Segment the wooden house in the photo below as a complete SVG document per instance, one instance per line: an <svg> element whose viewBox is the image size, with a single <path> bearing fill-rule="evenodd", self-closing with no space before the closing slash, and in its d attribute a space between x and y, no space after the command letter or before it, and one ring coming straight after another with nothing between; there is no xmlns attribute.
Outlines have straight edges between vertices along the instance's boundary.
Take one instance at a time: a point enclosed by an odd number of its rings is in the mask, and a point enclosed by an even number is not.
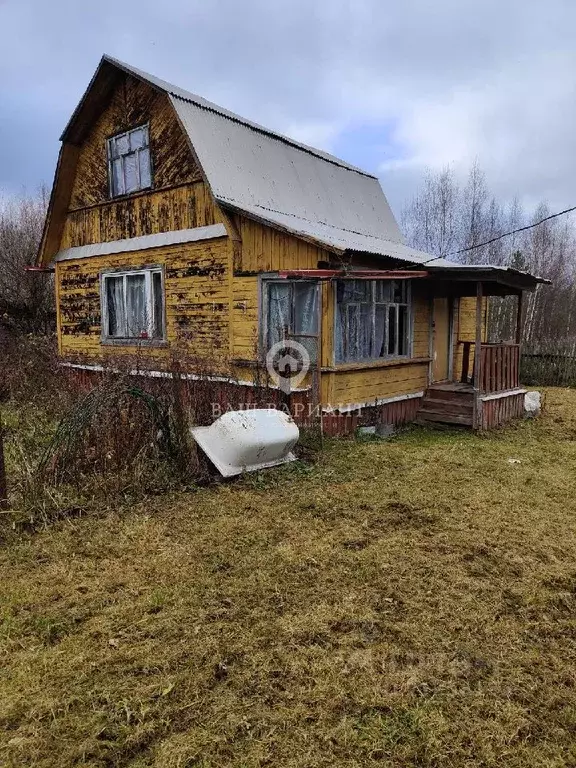
<svg viewBox="0 0 576 768"><path fill-rule="evenodd" d="M239 402L261 384L262 361L272 346L294 340L303 346L310 360L308 373L291 392L293 402L317 406L329 422L354 412L348 423L438 421L486 428L521 414L524 394L518 380L522 291L534 289L540 279L510 268L453 263L410 248L405 242L376 177L335 157L268 130L180 88L105 55L65 129L37 266L55 270L59 351L63 365L89 372L120 356L136 354L147 376L168 370L176 352L204 360L203 377L238 383ZM486 344L486 296L518 295L518 328L516 338L501 344Z"/></svg>

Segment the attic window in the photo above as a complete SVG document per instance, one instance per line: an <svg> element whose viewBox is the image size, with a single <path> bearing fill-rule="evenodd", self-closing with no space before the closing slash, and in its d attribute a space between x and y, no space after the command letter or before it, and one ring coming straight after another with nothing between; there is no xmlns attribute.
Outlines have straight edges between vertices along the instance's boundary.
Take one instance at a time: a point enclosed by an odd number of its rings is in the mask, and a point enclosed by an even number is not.
<svg viewBox="0 0 576 768"><path fill-rule="evenodd" d="M112 197L128 194L151 187L152 182L148 124L107 139L110 193Z"/></svg>
<svg viewBox="0 0 576 768"><path fill-rule="evenodd" d="M101 277L102 332L102 340L109 343L127 341L133 342L161 341L165 339L165 325L163 271L160 266L148 269L103 273Z"/></svg>

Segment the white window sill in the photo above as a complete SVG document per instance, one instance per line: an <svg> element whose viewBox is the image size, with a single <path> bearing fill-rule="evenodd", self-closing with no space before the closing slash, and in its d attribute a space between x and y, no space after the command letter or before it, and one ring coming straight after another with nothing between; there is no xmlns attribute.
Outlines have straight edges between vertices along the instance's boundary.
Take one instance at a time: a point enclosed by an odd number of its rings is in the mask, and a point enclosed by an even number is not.
<svg viewBox="0 0 576 768"><path fill-rule="evenodd" d="M146 347L169 347L169 342L164 339L136 338L101 338L101 344L105 346L117 346Z"/></svg>

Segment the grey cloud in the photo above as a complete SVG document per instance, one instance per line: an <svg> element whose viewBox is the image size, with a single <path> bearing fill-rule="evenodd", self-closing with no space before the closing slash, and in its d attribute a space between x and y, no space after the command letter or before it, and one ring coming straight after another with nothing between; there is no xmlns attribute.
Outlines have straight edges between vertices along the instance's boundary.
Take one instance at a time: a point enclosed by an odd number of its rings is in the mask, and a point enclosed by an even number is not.
<svg viewBox="0 0 576 768"><path fill-rule="evenodd" d="M576 5L567 0L464 3L460 0L384 2L380 0L210 0L182 0L82 3L65 0L0 1L0 106L2 113L0 156L0 187L13 188L51 179L57 132L66 122L103 52L108 52L263 123L324 148L353 153L339 136L354 135L349 126L380 125L396 156L383 148L370 159L370 170L380 169L383 185L397 208L412 192L425 166L440 167L450 161L462 174L475 157L486 170L491 184L504 199L519 194L528 204L545 196L553 206L573 203L572 180L576 172L575 122L576 50L572 42L576 19ZM25 152L30 142L34 143L33 163ZM13 160L19 153L27 158L21 164Z"/></svg>

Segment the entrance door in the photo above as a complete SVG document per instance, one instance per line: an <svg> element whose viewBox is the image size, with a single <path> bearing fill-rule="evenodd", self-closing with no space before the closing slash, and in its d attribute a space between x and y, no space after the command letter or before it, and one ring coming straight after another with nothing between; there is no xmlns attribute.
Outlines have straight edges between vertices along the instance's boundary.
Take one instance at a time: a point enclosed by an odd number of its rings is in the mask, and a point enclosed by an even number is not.
<svg viewBox="0 0 576 768"><path fill-rule="evenodd" d="M432 376L433 382L439 382L448 380L450 376L450 347L452 339L451 328L451 322L450 301L446 298L435 298L433 304L433 357Z"/></svg>

